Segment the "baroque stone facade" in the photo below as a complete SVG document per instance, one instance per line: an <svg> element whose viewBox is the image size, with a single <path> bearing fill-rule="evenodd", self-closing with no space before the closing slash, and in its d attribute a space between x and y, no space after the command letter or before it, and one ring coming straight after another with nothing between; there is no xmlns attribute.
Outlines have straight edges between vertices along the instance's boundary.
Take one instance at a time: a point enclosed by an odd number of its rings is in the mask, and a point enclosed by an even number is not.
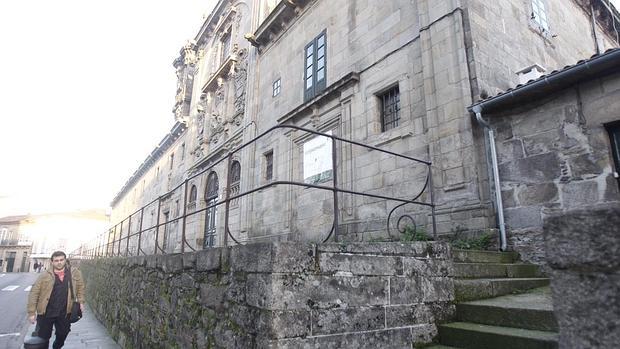
<svg viewBox="0 0 620 349"><path fill-rule="evenodd" d="M476 124L467 109L473 102L519 83L517 72L535 65L550 72L618 44L607 20L618 12L604 10L600 1L544 0L542 9L525 0L496 2L443 0L346 1L310 0L280 1L220 1L204 23L194 40L183 47L175 64L179 81L174 109L176 125L113 200L112 222L117 222L104 243L131 236L128 243L108 244L107 253L126 254L184 251L244 242L277 241L321 241L329 236L334 214L333 193L308 186L267 185L276 181L292 181L331 186L337 174L339 188L376 195L411 199L423 190L419 200L430 203L429 190L424 191L427 167L355 145L326 141L299 130L277 129L229 156L228 152L279 124L302 127L432 162L432 177L438 235L460 230L487 231L498 227L490 188L482 127ZM387 217L398 202L349 194L338 195L338 233L340 240L365 241L387 237ZM398 217L406 214L429 233L433 232L429 208L407 205L397 210L389 226L396 228ZM228 205L230 235L226 234L223 200L228 186L233 193L242 193L266 186ZM514 207L508 207L509 225L517 230L527 216L519 217ZM336 147L337 169L330 165L332 147ZM534 191L553 193L541 183L530 183L542 186Z"/></svg>

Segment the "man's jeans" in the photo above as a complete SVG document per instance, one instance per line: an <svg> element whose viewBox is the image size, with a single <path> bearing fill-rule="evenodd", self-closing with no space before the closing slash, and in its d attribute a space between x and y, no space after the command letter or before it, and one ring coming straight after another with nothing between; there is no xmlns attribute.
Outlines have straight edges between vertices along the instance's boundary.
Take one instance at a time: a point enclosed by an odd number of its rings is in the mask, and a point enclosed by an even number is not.
<svg viewBox="0 0 620 349"><path fill-rule="evenodd" d="M70 320L67 316L63 317L62 316L50 318L46 318L45 316L38 315L37 318L37 324L38 336L46 340L50 340L52 333L52 326L56 327L55 328L55 339L51 348L56 349L62 348L63 345L68 334L69 334L71 325Z"/></svg>

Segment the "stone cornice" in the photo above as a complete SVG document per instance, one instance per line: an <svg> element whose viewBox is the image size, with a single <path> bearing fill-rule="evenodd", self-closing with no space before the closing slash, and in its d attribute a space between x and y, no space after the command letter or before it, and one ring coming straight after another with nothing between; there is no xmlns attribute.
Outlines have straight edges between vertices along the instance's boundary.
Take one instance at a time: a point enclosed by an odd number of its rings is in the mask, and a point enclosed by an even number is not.
<svg viewBox="0 0 620 349"><path fill-rule="evenodd" d="M259 47L266 45L271 42L274 38L284 31L288 26L301 12L303 8L315 0L281 0L278 4L259 26L253 34L246 35L246 39L254 46Z"/></svg>
<svg viewBox="0 0 620 349"><path fill-rule="evenodd" d="M277 119L277 122L281 124L290 120L301 114L312 109L315 105L332 99L335 95L338 92L351 84L356 84L360 79L359 73L355 72L351 72L346 75L334 83L330 85L318 95L312 99L299 105L281 117Z"/></svg>

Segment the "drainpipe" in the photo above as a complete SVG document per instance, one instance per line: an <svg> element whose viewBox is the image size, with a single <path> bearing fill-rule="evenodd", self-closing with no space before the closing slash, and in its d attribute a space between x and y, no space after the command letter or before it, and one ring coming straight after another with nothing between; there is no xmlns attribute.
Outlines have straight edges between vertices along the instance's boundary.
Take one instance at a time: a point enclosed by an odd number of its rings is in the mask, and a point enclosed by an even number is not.
<svg viewBox="0 0 620 349"><path fill-rule="evenodd" d="M500 250L504 252L507 248L505 224L501 191L497 155L495 144L495 137L494 132L489 123L482 118L482 108L478 105L472 108L478 122L487 132L489 140L489 148L491 155L493 179L495 190L496 214L500 232Z"/></svg>

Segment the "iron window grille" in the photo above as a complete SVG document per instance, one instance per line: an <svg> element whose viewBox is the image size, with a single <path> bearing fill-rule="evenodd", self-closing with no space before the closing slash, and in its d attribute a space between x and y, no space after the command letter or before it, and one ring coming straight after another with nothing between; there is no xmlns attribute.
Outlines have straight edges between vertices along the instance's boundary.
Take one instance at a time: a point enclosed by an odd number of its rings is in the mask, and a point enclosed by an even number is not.
<svg viewBox="0 0 620 349"><path fill-rule="evenodd" d="M273 151L271 151L265 154L265 179L268 180L272 180L273 178Z"/></svg>
<svg viewBox="0 0 620 349"><path fill-rule="evenodd" d="M206 210L204 238L203 243L203 248L215 247L216 231L216 225L217 207L214 206ZM218 178L217 174L215 172L211 172L207 179L207 185L205 197L207 207L214 205L217 203L219 187Z"/></svg>
<svg viewBox="0 0 620 349"><path fill-rule="evenodd" d="M240 165L239 161L233 161L231 165L231 182L230 195L233 196L238 194L240 190L241 165ZM235 206L238 205L238 199L235 199L231 201L231 205Z"/></svg>
<svg viewBox="0 0 620 349"><path fill-rule="evenodd" d="M382 132L384 132L399 126L400 116L400 96L398 84L380 95L379 96L381 103L381 114Z"/></svg>
<svg viewBox="0 0 620 349"><path fill-rule="evenodd" d="M196 207L197 193L197 189L195 185L192 185L189 196L188 205L188 210L194 210Z"/></svg>
<svg viewBox="0 0 620 349"><path fill-rule="evenodd" d="M281 88L281 79L277 79L273 84L273 91L272 96L275 97L280 94Z"/></svg>
<svg viewBox="0 0 620 349"><path fill-rule="evenodd" d="M304 52L304 100L306 101L311 99L326 88L326 35L325 29L323 32L306 45Z"/></svg>

